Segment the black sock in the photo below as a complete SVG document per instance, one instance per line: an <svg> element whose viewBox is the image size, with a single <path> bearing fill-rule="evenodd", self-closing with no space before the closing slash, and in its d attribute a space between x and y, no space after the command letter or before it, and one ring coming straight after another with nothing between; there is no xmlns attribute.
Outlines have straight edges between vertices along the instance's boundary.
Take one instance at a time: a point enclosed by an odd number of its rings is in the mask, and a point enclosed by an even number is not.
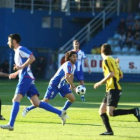
<svg viewBox="0 0 140 140"><path fill-rule="evenodd" d="M1 115L1 98L0 100L0 117Z"/></svg>
<svg viewBox="0 0 140 140"><path fill-rule="evenodd" d="M113 132L109 122L109 119L106 113L102 113L104 114L100 115L104 124L106 128L107 132Z"/></svg>
<svg viewBox="0 0 140 140"><path fill-rule="evenodd" d="M131 109L127 110L123 109L118 109L113 111L113 116L123 115L134 114L135 113L135 109Z"/></svg>

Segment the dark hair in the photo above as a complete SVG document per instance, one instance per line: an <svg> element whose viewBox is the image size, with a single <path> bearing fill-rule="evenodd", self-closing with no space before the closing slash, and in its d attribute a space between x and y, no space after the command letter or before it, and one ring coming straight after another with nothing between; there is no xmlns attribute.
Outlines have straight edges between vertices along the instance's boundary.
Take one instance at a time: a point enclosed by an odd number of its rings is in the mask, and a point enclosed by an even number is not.
<svg viewBox="0 0 140 140"><path fill-rule="evenodd" d="M106 43L102 45L101 48L102 52L106 55L111 55L112 54L111 47L109 44Z"/></svg>
<svg viewBox="0 0 140 140"><path fill-rule="evenodd" d="M68 51L65 55L65 62L70 60L68 59L74 54L78 55L77 54L75 51Z"/></svg>
<svg viewBox="0 0 140 140"><path fill-rule="evenodd" d="M13 40L17 40L15 41L19 44L21 42L21 38L19 34L11 34L7 37L9 37Z"/></svg>

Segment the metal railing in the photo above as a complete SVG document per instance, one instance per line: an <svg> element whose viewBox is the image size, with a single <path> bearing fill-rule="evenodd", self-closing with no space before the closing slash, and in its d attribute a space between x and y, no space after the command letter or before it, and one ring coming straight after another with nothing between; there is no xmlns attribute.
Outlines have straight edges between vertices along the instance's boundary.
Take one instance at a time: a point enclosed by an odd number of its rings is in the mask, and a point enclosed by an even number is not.
<svg viewBox="0 0 140 140"><path fill-rule="evenodd" d="M78 40L80 43L81 44L89 41L90 38L96 30L100 27L105 28L105 21L109 18L114 14L120 15L119 14L119 4L120 4L119 0L114 0L113 2L108 5L105 9L96 16L83 28L75 35L64 45L59 49L59 53L63 53L67 51L72 49L73 48L72 44L74 40Z"/></svg>
<svg viewBox="0 0 140 140"><path fill-rule="evenodd" d="M47 10L51 15L52 11L58 11L65 12L67 16L68 15L69 15L74 11L78 12L81 11L88 11L92 13L94 15L96 11L101 11L108 5L113 1L111 0L105 0L107 1L99 0L101 1L95 0L97 1L93 0L54 0L56 1L52 0L13 0L12 11L13 13L18 8L26 9L30 9L31 13L34 13L34 10Z"/></svg>

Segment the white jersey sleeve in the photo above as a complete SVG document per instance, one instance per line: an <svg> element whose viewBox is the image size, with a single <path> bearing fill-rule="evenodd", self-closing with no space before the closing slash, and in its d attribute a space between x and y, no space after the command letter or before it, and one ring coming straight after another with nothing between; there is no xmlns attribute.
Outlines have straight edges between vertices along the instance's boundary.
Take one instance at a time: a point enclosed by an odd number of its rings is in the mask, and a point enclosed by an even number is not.
<svg viewBox="0 0 140 140"><path fill-rule="evenodd" d="M72 74L73 70L72 66L70 62L69 62L65 64L63 69L65 73L66 75L66 73L71 74Z"/></svg>
<svg viewBox="0 0 140 140"><path fill-rule="evenodd" d="M87 58L83 50L82 52L82 58L85 59Z"/></svg>

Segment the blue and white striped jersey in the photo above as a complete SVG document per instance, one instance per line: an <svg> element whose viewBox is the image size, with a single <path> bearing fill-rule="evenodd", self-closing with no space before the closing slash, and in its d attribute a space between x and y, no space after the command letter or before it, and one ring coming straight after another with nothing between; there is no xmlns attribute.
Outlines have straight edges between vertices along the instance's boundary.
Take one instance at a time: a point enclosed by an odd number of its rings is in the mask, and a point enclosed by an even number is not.
<svg viewBox="0 0 140 140"><path fill-rule="evenodd" d="M80 50L78 51L77 52L77 57L78 55L77 61L75 65L76 65L76 71L81 71L82 69L82 60L87 58L84 52L85 51ZM73 49L73 51L74 51L74 50Z"/></svg>
<svg viewBox="0 0 140 140"><path fill-rule="evenodd" d="M20 67L23 63L25 63L30 56L31 54L32 56L32 52L30 51L25 47L20 46L15 50L15 54L14 59L16 65ZM27 77L33 79L35 79L30 68L30 66L28 66L20 70L19 71L19 79L22 77Z"/></svg>
<svg viewBox="0 0 140 140"><path fill-rule="evenodd" d="M66 84L65 75L66 73L74 75L75 67L76 69L75 65L72 65L70 61L65 62L62 66L61 66L53 77L50 81L50 84L55 85L59 88L60 88Z"/></svg>

